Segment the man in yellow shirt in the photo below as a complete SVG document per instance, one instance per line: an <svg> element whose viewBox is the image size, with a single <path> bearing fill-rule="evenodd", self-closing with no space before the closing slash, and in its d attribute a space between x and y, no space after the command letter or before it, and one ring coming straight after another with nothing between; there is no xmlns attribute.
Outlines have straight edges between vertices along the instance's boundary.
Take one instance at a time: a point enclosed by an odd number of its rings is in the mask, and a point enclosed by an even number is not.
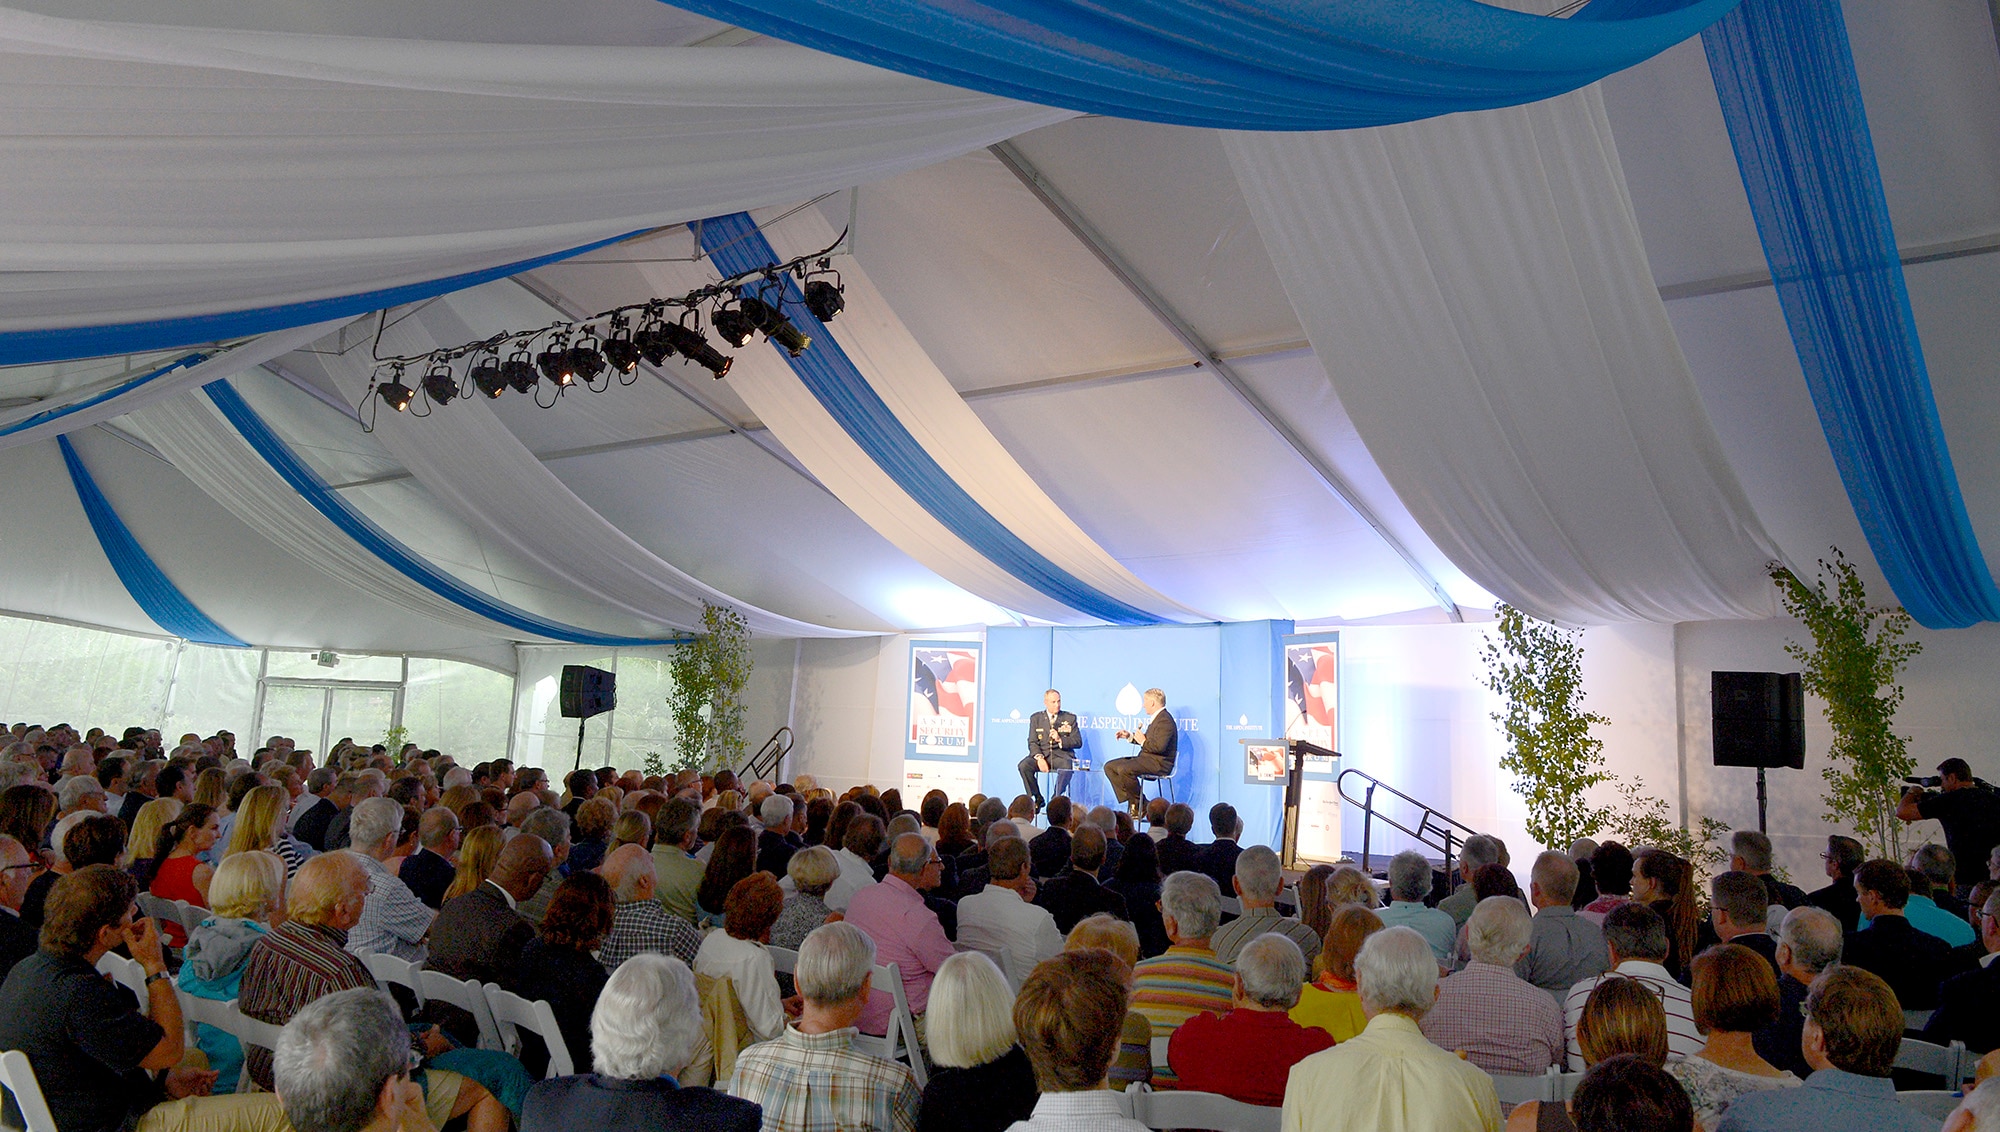
<svg viewBox="0 0 2000 1132"><path fill-rule="evenodd" d="M1282 1110L1282 1132L1500 1132L1502 1116L1492 1080L1478 1068L1427 1041L1417 1023L1437 999L1437 965L1429 944L1413 928L1389 927L1370 936L1356 959L1355 970L1367 1026L1360 1035L1297 1063L1290 1074Z"/></svg>

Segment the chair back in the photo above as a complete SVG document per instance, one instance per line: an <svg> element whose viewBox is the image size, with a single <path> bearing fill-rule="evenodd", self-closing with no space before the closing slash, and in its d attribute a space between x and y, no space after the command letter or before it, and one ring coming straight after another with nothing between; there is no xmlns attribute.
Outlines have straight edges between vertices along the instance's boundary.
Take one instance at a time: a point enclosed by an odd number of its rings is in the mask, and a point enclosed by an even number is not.
<svg viewBox="0 0 2000 1132"><path fill-rule="evenodd" d="M1169 1068L1169 1048L1172 1034L1152 1036L1150 1047L1152 1064L1155 1071L1165 1070Z"/></svg>
<svg viewBox="0 0 2000 1132"><path fill-rule="evenodd" d="M1930 1120L1940 1123L1954 1112L1964 1099L1960 1092L1949 1090L1909 1090L1896 1092L1894 1096L1897 1103L1911 1108L1922 1113Z"/></svg>
<svg viewBox="0 0 2000 1132"><path fill-rule="evenodd" d="M425 1002L421 967L415 963L390 954L369 952L360 954L361 958L378 984L386 990L392 985L403 986L414 995L419 1007Z"/></svg>
<svg viewBox="0 0 2000 1132"><path fill-rule="evenodd" d="M888 1032L885 1036L859 1035L854 1040L855 1047L890 1060L903 1060L910 1066L919 1089L927 1085L928 1075L912 1012L909 1007L898 964L876 965L873 974L873 990L891 992L893 1004Z"/></svg>
<svg viewBox="0 0 2000 1132"><path fill-rule="evenodd" d="M795 973L799 954L796 950L774 946L766 945L766 950L772 961L774 969L777 973L791 974Z"/></svg>
<svg viewBox="0 0 2000 1132"><path fill-rule="evenodd" d="M1930 1010L1917 1010L1905 1009L1903 1013L1906 1031L1915 1032L1921 1032L1927 1025L1934 1012Z"/></svg>
<svg viewBox="0 0 2000 1132"><path fill-rule="evenodd" d="M1900 1043L1893 1064L1894 1068L1941 1077L1950 1085L1956 1085L1959 1078L1963 1043L1954 1042L1949 1048L1916 1039L1904 1038Z"/></svg>
<svg viewBox="0 0 2000 1132"><path fill-rule="evenodd" d="M10 1050L0 1054L0 1082L12 1096L27 1132L60 1132L43 1095L28 1058L23 1051Z"/></svg>
<svg viewBox="0 0 2000 1132"><path fill-rule="evenodd" d="M206 1024L235 1038L244 1046L256 1045L271 1050L282 1028L249 1017L241 1013L237 1000L217 1000L194 995L176 987L176 996L181 1009L188 1047L192 1048L196 1043L198 1025ZM238 1094L250 1091L252 1085L247 1058L242 1065L236 1087Z"/></svg>
<svg viewBox="0 0 2000 1132"><path fill-rule="evenodd" d="M544 1000L531 1001L490 982L485 987L489 1008L506 1051L517 1056L520 1050L519 1030L524 1028L538 1035L547 1048L549 1056L545 1078L568 1076L575 1072L574 1064L549 1003Z"/></svg>
<svg viewBox="0 0 2000 1132"><path fill-rule="evenodd" d="M1223 895L1220 899L1220 908L1223 913L1233 917L1239 917L1243 915L1243 909L1239 898L1232 895Z"/></svg>
<svg viewBox="0 0 2000 1132"><path fill-rule="evenodd" d="M426 1000L440 1000L473 1015L478 1031L478 1048L490 1050L504 1050L504 1045L490 1008L484 988L478 983L457 979L435 970L422 970L419 977L421 993Z"/></svg>
<svg viewBox="0 0 2000 1132"><path fill-rule="evenodd" d="M139 962L107 951L96 964L96 969L133 993L137 1000L138 1009L142 1014L150 1016L150 997L146 986L144 969Z"/></svg>
<svg viewBox="0 0 2000 1132"><path fill-rule="evenodd" d="M159 922L169 922L185 927L177 902L145 891L141 891L137 893L135 902L141 915Z"/></svg>
<svg viewBox="0 0 2000 1132"><path fill-rule="evenodd" d="M1175 1090L1156 1092L1148 1090L1134 1093L1127 1091L1136 1120L1154 1129L1206 1129L1215 1132L1279 1132L1281 1108L1252 1105L1216 1094Z"/></svg>

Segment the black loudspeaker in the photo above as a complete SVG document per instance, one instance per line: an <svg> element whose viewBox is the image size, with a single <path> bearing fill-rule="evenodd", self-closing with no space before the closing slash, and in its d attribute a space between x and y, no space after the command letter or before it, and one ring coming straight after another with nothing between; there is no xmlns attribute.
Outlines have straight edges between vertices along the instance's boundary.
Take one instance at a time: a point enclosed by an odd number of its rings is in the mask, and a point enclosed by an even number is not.
<svg viewBox="0 0 2000 1132"><path fill-rule="evenodd" d="M616 708L615 673L584 665L565 665L562 670L560 686L560 708L562 717L586 719Z"/></svg>
<svg viewBox="0 0 2000 1132"><path fill-rule="evenodd" d="M1712 672L1713 759L1716 766L1749 767L1782 767L1804 769L1804 706L1801 676L1795 673L1732 672Z"/></svg>

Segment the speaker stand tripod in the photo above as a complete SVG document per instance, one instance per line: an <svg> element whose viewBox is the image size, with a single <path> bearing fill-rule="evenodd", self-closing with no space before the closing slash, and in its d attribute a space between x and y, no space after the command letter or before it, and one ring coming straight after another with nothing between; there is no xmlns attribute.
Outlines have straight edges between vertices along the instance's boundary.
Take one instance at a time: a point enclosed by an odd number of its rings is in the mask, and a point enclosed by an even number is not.
<svg viewBox="0 0 2000 1132"><path fill-rule="evenodd" d="M580 769L581 759L585 738L585 727L588 719L580 718L579 723L576 758L573 770ZM1762 774L1760 770L1760 818L1761 816Z"/></svg>

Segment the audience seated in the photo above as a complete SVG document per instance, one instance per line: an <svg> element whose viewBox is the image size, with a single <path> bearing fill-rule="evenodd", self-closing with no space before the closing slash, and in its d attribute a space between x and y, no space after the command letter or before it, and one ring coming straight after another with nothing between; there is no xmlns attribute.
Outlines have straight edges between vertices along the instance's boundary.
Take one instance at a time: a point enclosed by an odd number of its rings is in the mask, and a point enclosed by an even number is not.
<svg viewBox="0 0 2000 1132"><path fill-rule="evenodd" d="M1072 826L1076 816L1071 799L1064 795L1058 795L1050 800L1044 813L1048 827L1030 840L1031 872L1038 882L1056 875L1068 864L1071 857Z"/></svg>
<svg viewBox="0 0 2000 1132"><path fill-rule="evenodd" d="M185 806L180 815L161 829L150 872L150 894L169 900L184 900L197 907L207 908L207 889L214 870L199 857L216 844L220 833L220 818L212 807L196 803ZM171 922L161 925L168 946L177 948L185 945L186 934L180 925ZM39 916L30 912L23 917L39 924ZM30 905L37 907L32 889L29 896Z"/></svg>
<svg viewBox="0 0 2000 1132"><path fill-rule="evenodd" d="M1150 837L1133 837L1127 844L1125 853L1105 886L1124 901L1127 917L1137 932L1141 955L1149 958L1163 953L1170 945L1158 907L1162 875L1159 868L1157 842Z"/></svg>
<svg viewBox="0 0 2000 1132"><path fill-rule="evenodd" d="M548 1001L573 1065L580 1068L591 1064L590 1029L592 1015L607 980L606 968L593 955L614 926L614 899L612 887L598 874L578 872L561 883L538 930L537 937L524 947L516 973L503 985L529 999ZM546 1064L545 1051L534 1057L524 1050L522 1058L530 1073L539 1077Z"/></svg>
<svg viewBox="0 0 2000 1132"><path fill-rule="evenodd" d="M1239 950L1252 939L1267 933L1277 933L1291 939L1304 955L1316 955L1321 947L1318 934L1299 920L1281 915L1275 905L1283 880L1278 855L1266 846L1250 846L1237 856L1230 883L1243 911L1242 915L1219 928L1212 941L1217 960L1226 964L1234 963Z"/></svg>
<svg viewBox="0 0 2000 1132"><path fill-rule="evenodd" d="M1669 948L1664 965L1684 986L1689 980L1689 966L1697 947L1700 916L1694 893L1694 873L1692 863L1668 851L1647 847L1635 854L1633 901L1647 904L1659 914L1666 926Z"/></svg>
<svg viewBox="0 0 2000 1132"><path fill-rule="evenodd" d="M1345 1041L1360 1033L1366 1024L1354 974L1354 960L1368 937L1384 927L1375 912L1359 904L1340 904L1334 912L1319 957L1320 976L1303 988L1300 1001L1290 1014L1301 1025L1321 1028L1337 1041Z"/></svg>
<svg viewBox="0 0 2000 1132"><path fill-rule="evenodd" d="M1919 869L1905 866L1905 872L1910 884L1910 893L1902 910L1910 925L1919 931L1935 936L1953 948L1974 944L1978 935L1963 916L1946 910L1936 900L1932 879ZM1869 926L1865 916L1861 927Z"/></svg>
<svg viewBox="0 0 2000 1132"><path fill-rule="evenodd" d="M1249 1104L1273 1106L1283 1103L1286 1082L1294 1064L1335 1044L1326 1031L1299 1026L1287 1014L1297 1004L1306 974L1306 960L1295 942L1283 934L1265 933L1240 946L1236 960L1233 999L1227 1013L1204 1012L1189 1019L1173 1032L1169 1047L1169 1063L1179 1088L1221 1094Z"/></svg>
<svg viewBox="0 0 2000 1132"><path fill-rule="evenodd" d="M21 842L6 834L0 834L0 980L18 962L35 953L39 947L37 929L25 923L21 915L21 907L28 888L35 876L36 861Z"/></svg>
<svg viewBox="0 0 2000 1132"><path fill-rule="evenodd" d="M658 951L673 955L691 965L702 942L701 933L688 922L668 912L657 898L653 856L641 846L627 845L612 851L598 871L612 889L616 903L612 928L599 949L598 959L606 972L613 971L625 960L641 952Z"/></svg>
<svg viewBox="0 0 2000 1132"><path fill-rule="evenodd" d="M941 866L933 846L916 832L897 835L891 847L885 879L856 893L850 901L845 920L868 935L875 945L878 964L897 964L910 1012L921 1020L927 1008L931 982L944 961L955 952L936 914L926 904L921 891L935 885ZM887 1034L893 1002L888 988L878 988L858 1023L865 1034Z"/></svg>
<svg viewBox="0 0 2000 1132"><path fill-rule="evenodd" d="M1771 1065L1803 1078L1812 1072L1804 1057L1801 1042L1805 1001L1810 985L1822 971L1840 961L1844 935L1834 914L1809 904L1789 912L1777 936L1779 1010L1772 1024L1757 1031L1753 1043L1758 1055Z"/></svg>
<svg viewBox="0 0 2000 1132"><path fill-rule="evenodd" d="M358 954L385 953L416 964L425 961L425 938L437 913L417 899L405 883L390 872L384 863L394 854L401 832L405 808L390 798L370 798L354 806L349 825L351 851L369 877L369 892L361 917L349 934L348 949Z"/></svg>
<svg viewBox="0 0 2000 1132"><path fill-rule="evenodd" d="M422 1088L410 1080L410 1037L387 996L372 989L356 988L327 995L301 1008L280 1034L273 1061L277 1100L292 1128L329 1132L398 1132L436 1127L445 1120L429 1104Z"/></svg>
<svg viewBox="0 0 2000 1132"><path fill-rule="evenodd" d="M1421 1031L1441 1048L1463 1053L1471 1063L1494 1075L1532 1076L1563 1063L1565 1052L1563 1009L1548 993L1515 975L1513 964L1528 947L1533 922L1525 909L1515 898L1500 896L1481 901L1467 923L1471 963L1441 983L1435 1005L1423 1017Z"/></svg>
<svg viewBox="0 0 2000 1132"><path fill-rule="evenodd" d="M1372 934L1362 947L1355 963L1360 997L1368 1021L1363 1033L1302 1061L1293 1068L1283 1099L1283 1127L1292 1132L1498 1132L1502 1116L1491 1078L1473 1065L1423 1038L1419 1022L1437 998L1438 968L1429 943L1413 929L1395 926Z"/></svg>
<svg viewBox="0 0 2000 1132"><path fill-rule="evenodd" d="M725 900L724 928L707 934L700 943L693 968L696 975L716 979L728 979L756 1041L768 1041L778 1037L785 1027L785 1012L779 996L774 965L765 944L782 905L783 895L770 875L754 871L735 885Z"/></svg>
<svg viewBox="0 0 2000 1132"><path fill-rule="evenodd" d="M1633 900L1614 907L1605 917L1603 928L1611 973L1584 979L1571 988L1565 999L1565 1028L1568 1035L1568 1059L1574 1068L1582 1057L1578 1030L1585 1003L1598 983L1617 975L1636 980L1661 1000L1666 1020L1668 1051L1676 1057L1689 1056L1705 1043L1694 1021L1691 992L1663 966L1668 949L1666 924L1652 907Z"/></svg>
<svg viewBox="0 0 2000 1132"><path fill-rule="evenodd" d="M1535 910L1528 951L1516 963L1516 973L1560 1002L1579 981L1605 972L1610 965L1601 928L1577 915L1570 903L1578 877L1575 863L1564 853L1546 852L1537 857L1531 875L1530 900Z"/></svg>
<svg viewBox="0 0 2000 1132"><path fill-rule="evenodd" d="M1066 937L1064 951L1075 951L1095 948L1111 952L1125 965L1128 990L1132 982L1132 972L1139 960L1138 936L1131 923L1101 913L1082 920ZM1123 1091L1135 1083L1152 1081L1151 1026L1144 1015L1129 1007L1120 1031L1118 1050L1107 1074L1112 1088Z"/></svg>
<svg viewBox="0 0 2000 1132"><path fill-rule="evenodd" d="M1774 1023L1781 1002L1775 977L1764 957L1735 942L1713 946L1696 957L1693 966L1693 1001L1697 1024L1707 1039L1701 1051L1666 1065L1667 1072L1682 1084L1703 1127L1712 1128L1735 1100L1750 1093L1799 1086L1799 1076L1773 1066L1755 1052L1752 1035Z"/></svg>
<svg viewBox="0 0 2000 1132"><path fill-rule="evenodd" d="M818 845L810 845L792 854L787 865L787 874L792 890L786 897L781 913L772 930L771 945L796 950L810 931L827 922L832 912L823 899L831 886L839 877L839 866L832 851Z"/></svg>
<svg viewBox="0 0 2000 1132"><path fill-rule="evenodd" d="M1126 1108L1106 1082L1128 1003L1128 989L1123 978L1122 963L1108 952L1092 949L1061 954L1037 965L1013 1003L1013 1019L1020 1042L1028 1057L1040 1093L1030 1117L1011 1126L1014 1132L1147 1132L1146 1126L1128 1117Z"/></svg>
<svg viewBox="0 0 2000 1132"><path fill-rule="evenodd" d="M1157 846L1160 871L1163 877L1175 872L1196 870L1202 846L1190 840L1187 836L1194 826L1195 814L1191 807L1180 802L1168 806L1164 815L1163 827L1165 831Z"/></svg>
<svg viewBox="0 0 2000 1132"><path fill-rule="evenodd" d="M1572 1060L1571 1070L1586 1069L1612 1057L1627 1054L1637 1055L1658 1068L1669 1060L1667 1022L1658 994L1635 978L1613 974L1596 981L1585 1002L1575 1031L1582 1053ZM1527 1102L1516 1107L1507 1119L1506 1132L1573 1132L1575 1125L1567 1105Z"/></svg>
<svg viewBox="0 0 2000 1132"><path fill-rule="evenodd" d="M697 804L685 798L673 797L661 807L656 824L652 855L654 863L658 898L665 910L693 925L698 919L697 893L706 868L692 853L697 837L697 825L701 811Z"/></svg>
<svg viewBox="0 0 2000 1132"><path fill-rule="evenodd" d="M1981 932L1981 942L1986 953L1973 970L1953 976L1941 985L1936 1010L1922 1032L1924 1040L1939 1044L1961 1041L1974 1052L1983 1054L2000 1047L2000 893L1989 896L1975 915Z"/></svg>
<svg viewBox="0 0 2000 1132"><path fill-rule="evenodd" d="M446 902L433 923L429 938L427 966L452 977L479 983L504 982L513 976L521 952L534 936L536 927L517 911L520 902L538 891L555 866L549 846L538 837L522 834L505 844L494 864L491 875L470 892Z"/></svg>
<svg viewBox="0 0 2000 1132"><path fill-rule="evenodd" d="M1772 872L1774 860L1771 841L1765 833L1753 830L1738 830L1732 834L1730 870L1748 874L1756 878L1765 889L1765 904L1781 906L1789 911L1808 903L1807 894L1801 889L1778 878Z"/></svg>
<svg viewBox="0 0 2000 1132"><path fill-rule="evenodd" d="M1220 894L1212 879L1202 872L1179 872L1168 877L1163 884L1161 906L1164 925L1173 946L1160 956L1140 962L1135 970L1131 1005L1148 1019L1154 1039L1169 1038L1181 1024L1203 1011L1226 1012L1234 996L1235 971L1217 959L1210 944L1220 918ZM1175 1078L1170 1068L1164 1071L1155 1066L1154 1085L1158 1088L1175 1088Z"/></svg>
<svg viewBox="0 0 2000 1132"><path fill-rule="evenodd" d="M1816 978L1809 991L1802 1037L1803 1057L1814 1070L1802 1087L1762 1091L1741 1096L1731 1104L1713 1132L1934 1132L1938 1122L1896 1102L1890 1072L1904 1030L1903 1009L1889 983L1861 968L1838 963ZM1861 904L1865 913L1869 902L1865 893Z"/></svg>
<svg viewBox="0 0 2000 1132"><path fill-rule="evenodd" d="M1767 887L1759 877L1740 871L1724 871L1711 880L1710 893L1710 943L1732 943L1748 948L1765 959L1775 973L1777 969L1775 956L1776 942L1767 929L1766 920L1770 906Z"/></svg>
<svg viewBox="0 0 2000 1132"><path fill-rule="evenodd" d="M801 945L795 977L803 1008L799 1018L775 1040L754 1045L739 1054L730 1082L729 1093L762 1106L764 1132L837 1132L864 1127L885 1132L915 1132L922 1097L908 1066L853 1049L857 1022L868 1001L875 961L875 947L865 934L842 921L816 928Z"/></svg>
<svg viewBox="0 0 2000 1132"><path fill-rule="evenodd" d="M1414 851L1405 851L1397 854L1391 861L1388 874L1390 903L1378 912L1385 926L1407 926L1417 931L1430 943L1441 967L1448 969L1453 963L1458 926L1448 913L1426 906L1423 901L1432 889L1433 875L1429 862L1423 855Z"/></svg>
<svg viewBox="0 0 2000 1132"><path fill-rule="evenodd" d="M1854 885L1860 911L1868 926L1847 936L1843 948L1843 964L1865 969L1886 980L1905 1009L1933 1010L1938 1005L1937 988L1948 972L1950 947L1942 940L1916 929L1902 913L1909 896L1909 877L1903 867L1889 860L1870 860L1856 870Z"/></svg>
<svg viewBox="0 0 2000 1132"><path fill-rule="evenodd" d="M549 847L553 866L536 891L519 901L518 913L535 925L539 923L563 877L562 868L567 862L571 844L571 818L555 807L543 803L530 807L515 827L520 835L534 836ZM534 795L522 794L516 796L534 798Z"/></svg>
<svg viewBox="0 0 2000 1132"><path fill-rule="evenodd" d="M587 1072L538 1082L528 1091L519 1132L608 1132L625 1129L673 1129L677 1132L758 1132L763 1123L758 1105L703 1087L683 1087L676 1079L694 1059L703 1039L702 1016L692 974L683 961L651 951L629 958L605 983L590 1017Z"/></svg>
<svg viewBox="0 0 2000 1132"><path fill-rule="evenodd" d="M1239 841L1243 826L1236 809L1226 802L1219 802L1210 808L1208 817L1213 841L1200 849L1193 865L1194 870L1203 873L1215 881L1219 892L1230 888L1236 860L1241 851Z"/></svg>
<svg viewBox="0 0 2000 1132"><path fill-rule="evenodd" d="M460 824L456 815L448 808L437 806L423 812L419 824L419 849L404 860L397 874L419 900L434 910L441 907L445 893L454 879L456 854L460 845Z"/></svg>
<svg viewBox="0 0 2000 1132"><path fill-rule="evenodd" d="M990 878L982 890L966 896L959 901L958 945L998 956L1011 984L1020 985L1039 962L1062 951L1063 939L1050 912L1031 903L1036 887L1029 873L1029 844L1017 837L1003 837L988 848Z"/></svg>
<svg viewBox="0 0 2000 1132"><path fill-rule="evenodd" d="M795 810L790 797L774 793L763 799L758 808L758 816L763 829L757 834L756 869L770 874L774 880L785 878L791 856L802 846L794 829Z"/></svg>
<svg viewBox="0 0 2000 1132"><path fill-rule="evenodd" d="M241 980L254 945L268 932L272 916L285 906L285 865L275 854L256 850L234 854L223 861L210 885L215 914L190 932L176 983L185 994L220 1001L238 999ZM204 1023L197 1028L197 1045L217 1075L212 1091L217 1094L234 1093L244 1056L240 1042L230 1034Z"/></svg>
<svg viewBox="0 0 2000 1132"><path fill-rule="evenodd" d="M1807 903L1832 913L1841 922L1844 932L1858 931L1861 912L1855 894L1854 875L1866 859L1864 848L1857 839L1839 835L1830 835L1827 840L1827 846L1820 856L1829 884L1808 894Z"/></svg>
<svg viewBox="0 0 2000 1132"><path fill-rule="evenodd" d="M1689 1098L1673 1077L1643 1057L1628 1054L1612 1057L1593 1066L1578 1086L1570 1106L1577 1132L1694 1132L1699 1126Z"/></svg>
<svg viewBox="0 0 2000 1132"><path fill-rule="evenodd" d="M1035 903L1050 912L1059 931L1065 934L1084 918L1099 913L1108 913L1120 919L1128 919L1127 904L1122 895L1100 883L1099 874L1105 868L1107 839L1102 831L1090 824L1077 829L1069 838L1070 858L1067 868L1039 882ZM1047 838L1058 831L1053 829L1041 836ZM1031 844L1031 862L1035 847Z"/></svg>
<svg viewBox="0 0 2000 1132"><path fill-rule="evenodd" d="M1590 867L1597 894L1578 911L1581 916L1601 925L1612 909L1630 900L1634 861L1631 851L1623 844L1614 840L1607 840L1597 846L1590 856Z"/></svg>
<svg viewBox="0 0 2000 1132"><path fill-rule="evenodd" d="M930 986L931 1021L927 1029L928 1051L933 1068L922 1095L919 1132L1002 1132L1016 1121L1030 1117L1038 1098L1035 1075L1027 1056L1018 1043L1012 1012L1015 995L1003 972L984 954L966 951L947 958Z"/></svg>
<svg viewBox="0 0 2000 1132"><path fill-rule="evenodd" d="M1462 926L1469 918L1479 900L1472 888L1474 876L1480 868L1499 864L1500 848L1498 840L1486 834L1476 834L1466 839L1459 856L1460 884L1451 894L1439 902L1437 908L1451 916L1456 926Z"/></svg>

